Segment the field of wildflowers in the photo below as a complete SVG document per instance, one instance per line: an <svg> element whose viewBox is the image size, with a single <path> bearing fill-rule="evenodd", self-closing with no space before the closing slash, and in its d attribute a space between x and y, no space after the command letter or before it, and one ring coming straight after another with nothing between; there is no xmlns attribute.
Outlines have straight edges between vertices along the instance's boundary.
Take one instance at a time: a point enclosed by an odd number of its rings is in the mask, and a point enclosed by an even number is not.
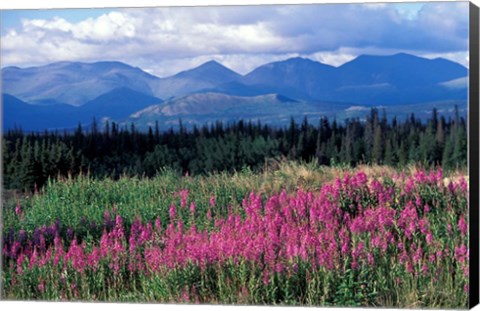
<svg viewBox="0 0 480 311"><path fill-rule="evenodd" d="M459 308L468 306L469 251L468 246L468 182L464 178L446 179L441 169L431 170L381 170L376 174L360 169L345 170L320 184L310 183L280 188L265 185L266 177L246 171L234 176L214 175L207 177L179 177L166 171L153 179L124 178L117 181L92 179L86 176L49 183L42 192L4 207L2 282L2 296L6 299L68 300L191 303L218 303L333 306L432 307Z"/></svg>

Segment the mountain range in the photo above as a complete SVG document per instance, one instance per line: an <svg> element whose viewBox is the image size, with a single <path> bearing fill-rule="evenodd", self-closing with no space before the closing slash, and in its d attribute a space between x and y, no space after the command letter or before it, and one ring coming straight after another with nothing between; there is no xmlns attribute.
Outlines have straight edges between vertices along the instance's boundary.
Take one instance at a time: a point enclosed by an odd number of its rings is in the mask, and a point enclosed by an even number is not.
<svg viewBox="0 0 480 311"><path fill-rule="evenodd" d="M94 117L98 120L111 120L122 123L134 122L142 128L158 121L167 126L175 125L180 118L187 124L202 124L219 120L228 121L240 119L259 120L263 122L280 124L291 118L317 118L321 116L350 117L362 116L369 107L376 106L387 107L388 113L397 112L403 115L409 112L419 112L418 107L429 109L437 105L448 112L456 105L465 111L468 86L468 69L457 63L442 58L428 59L404 53L386 56L362 55L349 62L337 67L298 57L262 65L245 75L241 75L215 61L209 61L195 68L181 72L170 77L159 78L140 69L120 62L98 62L94 63L62 62L31 68L7 67L2 69L3 128L8 129L17 126L29 131L74 128L80 123L87 126ZM416 107L416 111L405 111Z"/></svg>

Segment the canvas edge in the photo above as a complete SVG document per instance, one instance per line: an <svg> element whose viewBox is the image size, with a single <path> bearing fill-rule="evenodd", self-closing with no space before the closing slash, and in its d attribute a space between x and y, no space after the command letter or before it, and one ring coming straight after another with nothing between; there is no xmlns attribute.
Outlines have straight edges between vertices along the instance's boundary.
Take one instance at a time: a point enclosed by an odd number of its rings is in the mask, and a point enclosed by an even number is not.
<svg viewBox="0 0 480 311"><path fill-rule="evenodd" d="M480 237L479 224L480 220L479 205L479 123L480 119L479 112L479 17L479 7L470 1L469 20L470 27L469 36L469 72L469 120L468 124L469 130L469 150L468 154L469 160L469 173L470 185L469 198L470 252L470 265L469 284L470 288L469 307L472 308L479 303L479 253Z"/></svg>

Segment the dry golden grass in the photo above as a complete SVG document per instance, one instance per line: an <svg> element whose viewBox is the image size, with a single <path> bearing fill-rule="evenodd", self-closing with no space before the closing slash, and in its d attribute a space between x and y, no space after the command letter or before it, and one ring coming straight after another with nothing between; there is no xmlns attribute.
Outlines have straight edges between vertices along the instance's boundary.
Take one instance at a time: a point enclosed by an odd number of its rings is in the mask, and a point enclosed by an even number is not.
<svg viewBox="0 0 480 311"><path fill-rule="evenodd" d="M283 159L271 159L266 163L262 174L256 175L259 179L255 185L260 191L268 193L280 191L284 189L289 192L300 189L307 190L319 190L324 183L332 182L337 178L342 178L347 174L352 175L361 171L365 173L370 181L375 179L381 181L387 176L391 177L402 172L406 175L410 176L421 170L426 170L422 166L411 164L400 169L384 165L368 165L362 164L354 167L336 166L321 166L316 162L302 163L290 161ZM459 169L454 171L444 172L445 184L452 182L457 182L462 178L468 179L467 171L464 169ZM252 183L252 177L240 174L236 174L232 179L232 181L244 184Z"/></svg>
<svg viewBox="0 0 480 311"><path fill-rule="evenodd" d="M302 163L278 160L271 160L267 165L262 175L262 183L260 189L266 192L277 192L283 189L287 191L295 191L299 189L310 190L315 190L320 189L321 185L332 180L336 177L332 169L323 166L319 166L316 162L306 163Z"/></svg>

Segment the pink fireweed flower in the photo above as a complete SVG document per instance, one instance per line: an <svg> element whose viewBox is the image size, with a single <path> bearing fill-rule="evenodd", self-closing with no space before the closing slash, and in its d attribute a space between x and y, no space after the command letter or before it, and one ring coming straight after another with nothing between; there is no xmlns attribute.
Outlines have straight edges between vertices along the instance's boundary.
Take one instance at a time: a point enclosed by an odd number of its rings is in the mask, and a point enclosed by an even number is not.
<svg viewBox="0 0 480 311"><path fill-rule="evenodd" d="M450 182L448 185L448 190L453 193L456 191L457 187L457 186L454 182Z"/></svg>
<svg viewBox="0 0 480 311"><path fill-rule="evenodd" d="M174 204L172 203L170 206L169 210L169 214L170 220L172 220L176 218L176 209Z"/></svg>
<svg viewBox="0 0 480 311"><path fill-rule="evenodd" d="M367 255L367 259L370 266L374 266L375 262L374 257L372 253L368 253Z"/></svg>
<svg viewBox="0 0 480 311"><path fill-rule="evenodd" d="M419 229L420 227L420 232L423 234L427 234L429 231L429 221L428 219L424 217L418 221Z"/></svg>
<svg viewBox="0 0 480 311"><path fill-rule="evenodd" d="M2 253L4 257L9 255L10 252L8 247L6 243L3 245L2 252Z"/></svg>
<svg viewBox="0 0 480 311"><path fill-rule="evenodd" d="M23 262L25 261L25 257L24 253L20 253L17 259L17 273L20 277L23 273Z"/></svg>
<svg viewBox="0 0 480 311"><path fill-rule="evenodd" d="M28 243L27 244L22 250L24 253L26 257L30 257L32 255L34 247L35 247L33 242L30 240L26 242Z"/></svg>
<svg viewBox="0 0 480 311"><path fill-rule="evenodd" d="M362 171L359 171L355 176L354 180L355 182L355 186L363 186L367 184L368 179L366 173Z"/></svg>
<svg viewBox="0 0 480 311"><path fill-rule="evenodd" d="M158 247L149 247L145 249L145 265L148 270L153 273L157 272L160 266L161 256L161 249Z"/></svg>
<svg viewBox="0 0 480 311"><path fill-rule="evenodd" d="M442 254L443 254L442 250L440 250L436 251L436 254L435 254L438 259L441 259L442 258ZM444 255L448 256L448 253L447 253Z"/></svg>
<svg viewBox="0 0 480 311"><path fill-rule="evenodd" d="M405 249L404 248L400 254L399 259L400 263L404 263L408 261L409 257Z"/></svg>
<svg viewBox="0 0 480 311"><path fill-rule="evenodd" d="M186 303L190 302L190 299L188 286L187 287L186 285L182 291L181 296L181 300L182 302L186 302Z"/></svg>
<svg viewBox="0 0 480 311"><path fill-rule="evenodd" d="M370 238L370 246L374 248L380 248L380 247L382 240L381 236L377 235L372 235Z"/></svg>
<svg viewBox="0 0 480 311"><path fill-rule="evenodd" d="M105 222L108 223L112 220L111 219L110 213L108 209L105 209L103 217Z"/></svg>
<svg viewBox="0 0 480 311"><path fill-rule="evenodd" d="M211 195L209 203L211 207L214 207L216 203L216 201L215 196Z"/></svg>
<svg viewBox="0 0 480 311"><path fill-rule="evenodd" d="M455 259L456 260L461 263L465 262L467 258L467 249L464 243L459 247L455 247L454 251L454 255Z"/></svg>
<svg viewBox="0 0 480 311"><path fill-rule="evenodd" d="M415 186L414 182L412 178L409 178L406 183L404 189L406 194L410 194L413 190L415 187Z"/></svg>
<svg viewBox="0 0 480 311"><path fill-rule="evenodd" d="M412 262L411 261L407 261L406 264L406 269L407 273L413 273L414 271L414 267Z"/></svg>
<svg viewBox="0 0 480 311"><path fill-rule="evenodd" d="M452 226L449 222L449 224L447 224L447 230L449 234L452 234L452 230L453 230Z"/></svg>
<svg viewBox="0 0 480 311"><path fill-rule="evenodd" d="M133 256L135 252L137 244L136 242L137 242L138 237L131 233L129 239L128 243L129 245L129 250L130 256Z"/></svg>
<svg viewBox="0 0 480 311"><path fill-rule="evenodd" d="M423 264L422 267L422 272L424 277L427 275L428 271L428 266L425 264Z"/></svg>
<svg viewBox="0 0 480 311"><path fill-rule="evenodd" d="M111 260L110 267L114 272L115 275L118 275L121 267L124 261L124 252L125 250L123 245L120 240L116 239L114 243L113 247L111 250L111 256L112 254Z"/></svg>
<svg viewBox="0 0 480 311"><path fill-rule="evenodd" d="M194 202L191 202L190 207L190 211L193 217L194 213L195 215L196 210L196 206Z"/></svg>
<svg viewBox="0 0 480 311"><path fill-rule="evenodd" d="M139 218L136 217L133 222L131 226L130 235L137 237L141 230L142 226L141 222L140 222Z"/></svg>
<svg viewBox="0 0 480 311"><path fill-rule="evenodd" d="M43 280L40 280L40 281L37 287L40 292L40 293L44 293L45 291L45 284Z"/></svg>
<svg viewBox="0 0 480 311"><path fill-rule="evenodd" d="M282 262L277 262L275 266L275 272L279 273L279 274L283 273L284 269L284 266Z"/></svg>
<svg viewBox="0 0 480 311"><path fill-rule="evenodd" d="M371 182L370 187L371 191L378 194L383 194L385 190L381 182L375 179Z"/></svg>
<svg viewBox="0 0 480 311"><path fill-rule="evenodd" d="M423 255L423 251L421 246L419 244L413 256L414 257L412 257L415 263L419 263L422 259ZM413 251L413 246L412 249ZM415 247L415 244L414 245Z"/></svg>
<svg viewBox="0 0 480 311"><path fill-rule="evenodd" d="M46 249L46 240L44 234L41 234L40 237L40 246L39 246L41 251L44 252Z"/></svg>
<svg viewBox="0 0 480 311"><path fill-rule="evenodd" d="M405 235L408 239L412 239L412 234L416 231L417 227L418 215L415 207L410 200L406 205L405 209L400 213L400 217L398 220L398 224L400 228L404 230Z"/></svg>
<svg viewBox="0 0 480 311"><path fill-rule="evenodd" d="M12 258L16 258L18 253L21 249L21 243L19 241L15 241L11 247L10 251L10 255Z"/></svg>
<svg viewBox="0 0 480 311"><path fill-rule="evenodd" d="M63 245L58 235L59 234L57 234L54 240L54 249L55 251L54 261L53 263L55 267L58 263L59 263L61 259L63 259L64 254Z"/></svg>
<svg viewBox="0 0 480 311"><path fill-rule="evenodd" d="M458 223L458 228L463 235L466 235L468 230L467 224L463 215L462 215L459 220Z"/></svg>
<svg viewBox="0 0 480 311"><path fill-rule="evenodd" d="M104 230L100 241L100 254L102 258L107 256L108 252L109 252L110 244L109 236L106 231L107 230Z"/></svg>
<svg viewBox="0 0 480 311"><path fill-rule="evenodd" d="M459 186L462 192L462 193L466 193L468 189L468 184L464 177L461 177L459 181Z"/></svg>
<svg viewBox="0 0 480 311"><path fill-rule="evenodd" d="M349 173L350 172L346 172L343 179L343 183L344 185L348 185L349 184L351 179Z"/></svg>
<svg viewBox="0 0 480 311"><path fill-rule="evenodd" d="M441 167L437 167L436 172L436 177L435 175L436 179L435 182L438 183L438 182L443 180L443 171Z"/></svg>
<svg viewBox="0 0 480 311"><path fill-rule="evenodd" d="M35 247L32 255L29 259L29 270L33 269L33 268L36 264L39 259L39 254L38 256L37 248Z"/></svg>
<svg viewBox="0 0 480 311"><path fill-rule="evenodd" d="M186 207L187 203L188 195L189 192L188 189L185 189L180 191L181 202L180 207Z"/></svg>
<svg viewBox="0 0 480 311"><path fill-rule="evenodd" d="M264 268L263 275L263 279L262 277L264 285L267 286L270 282L270 277L269 272L267 268Z"/></svg>
<svg viewBox="0 0 480 311"><path fill-rule="evenodd" d="M358 268L358 263L356 259L353 259L351 264L351 268L355 270L356 269Z"/></svg>
<svg viewBox="0 0 480 311"><path fill-rule="evenodd" d="M160 233L162 230L162 225L160 217L158 217L155 221L155 228L156 232Z"/></svg>
<svg viewBox="0 0 480 311"><path fill-rule="evenodd" d="M340 233L341 239L341 252L343 256L347 255L350 249L350 238L345 234L342 234L342 232ZM341 236L343 235L343 237Z"/></svg>
<svg viewBox="0 0 480 311"><path fill-rule="evenodd" d="M15 213L18 217L22 212L22 209L20 204L18 202L15 208Z"/></svg>
<svg viewBox="0 0 480 311"><path fill-rule="evenodd" d="M415 172L414 176L415 180L418 184L423 184L428 182L428 177L424 170Z"/></svg>
<svg viewBox="0 0 480 311"><path fill-rule="evenodd" d="M150 241L151 241L152 237L153 228L151 223L150 222L145 226L143 226L140 232L139 240L139 244L142 245L147 242Z"/></svg>
<svg viewBox="0 0 480 311"><path fill-rule="evenodd" d="M363 252L364 248L364 243L360 241L357 245L355 249L352 252L352 258L355 262L358 258L360 258Z"/></svg>
<svg viewBox="0 0 480 311"><path fill-rule="evenodd" d="M426 235L426 239L427 245L431 245L433 240L433 236L431 232L428 232Z"/></svg>
<svg viewBox="0 0 480 311"><path fill-rule="evenodd" d="M77 286L75 282L72 282L70 285L71 290L72 290L75 297L78 297L78 291Z"/></svg>
<svg viewBox="0 0 480 311"><path fill-rule="evenodd" d="M87 260L88 266L92 268L95 272L97 270L100 259L100 249L97 247L93 247L92 252L87 256Z"/></svg>
<svg viewBox="0 0 480 311"><path fill-rule="evenodd" d="M122 219L120 215L117 215L115 219L115 233L119 239L124 237L123 227L123 223Z"/></svg>
<svg viewBox="0 0 480 311"><path fill-rule="evenodd" d="M362 233L367 231L366 221L364 217L360 215L353 219L350 226L350 231L354 233Z"/></svg>
<svg viewBox="0 0 480 311"><path fill-rule="evenodd" d="M184 225L182 219L180 219L182 218L178 219L177 224L177 231L181 233L184 231Z"/></svg>
<svg viewBox="0 0 480 311"><path fill-rule="evenodd" d="M86 266L85 256L83 250L85 247L85 241L80 247L78 244L76 238L74 238L67 253L65 257L66 260L70 260L72 264L72 267L81 273L83 272Z"/></svg>

